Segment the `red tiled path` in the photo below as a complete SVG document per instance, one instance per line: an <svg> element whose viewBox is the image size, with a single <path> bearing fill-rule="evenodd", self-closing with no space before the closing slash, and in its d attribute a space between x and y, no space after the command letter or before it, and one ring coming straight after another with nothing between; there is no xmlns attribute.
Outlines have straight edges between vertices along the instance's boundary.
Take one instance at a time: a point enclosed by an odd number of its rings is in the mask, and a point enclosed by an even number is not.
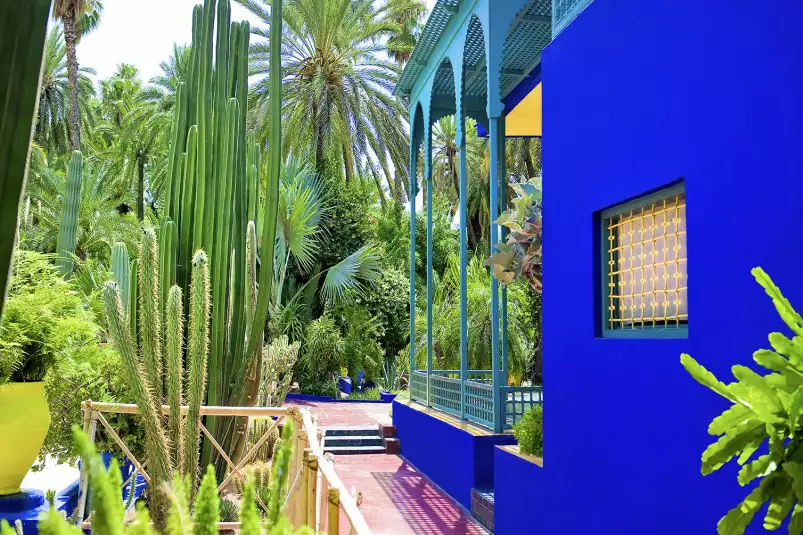
<svg viewBox="0 0 803 535"><path fill-rule="evenodd" d="M382 424L391 425L390 409L391 403L328 402L318 402L291 400L286 404L305 408L318 417L319 426L358 426Z"/></svg>
<svg viewBox="0 0 803 535"><path fill-rule="evenodd" d="M484 535L488 532L476 523L465 510L402 459L394 455L355 455L335 457L335 469L349 492L354 487L363 493L363 500L360 509L374 535ZM340 533L346 535L349 531L347 519L341 510Z"/></svg>

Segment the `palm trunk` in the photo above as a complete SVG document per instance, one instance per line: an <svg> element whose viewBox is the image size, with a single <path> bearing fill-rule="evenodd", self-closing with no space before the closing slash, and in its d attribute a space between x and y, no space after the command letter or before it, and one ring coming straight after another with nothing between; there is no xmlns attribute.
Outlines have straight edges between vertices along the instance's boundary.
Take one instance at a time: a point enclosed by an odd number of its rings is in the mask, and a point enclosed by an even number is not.
<svg viewBox="0 0 803 535"><path fill-rule="evenodd" d="M533 178L537 176L537 171L534 165L530 151L531 145L531 138L525 138L524 143L524 162L527 170L528 178Z"/></svg>
<svg viewBox="0 0 803 535"><path fill-rule="evenodd" d="M75 5L71 1L63 18L65 43L66 47L67 61L69 96L70 130L70 145L71 151L80 150L80 129L78 105L78 72L79 68L77 59L76 50L77 38Z"/></svg>
<svg viewBox="0 0 803 535"><path fill-rule="evenodd" d="M343 146L343 154L345 171L346 181L347 183L351 183L354 178L354 166L352 154L348 146L344 141Z"/></svg>
<svg viewBox="0 0 803 535"><path fill-rule="evenodd" d="M400 207L404 201L404 189L403 182L400 175L398 171L394 171L393 176L393 197L395 201Z"/></svg>
<svg viewBox="0 0 803 535"><path fill-rule="evenodd" d="M144 159L138 156L137 161L138 172L137 191L137 217L139 221L144 221L144 167L145 163Z"/></svg>

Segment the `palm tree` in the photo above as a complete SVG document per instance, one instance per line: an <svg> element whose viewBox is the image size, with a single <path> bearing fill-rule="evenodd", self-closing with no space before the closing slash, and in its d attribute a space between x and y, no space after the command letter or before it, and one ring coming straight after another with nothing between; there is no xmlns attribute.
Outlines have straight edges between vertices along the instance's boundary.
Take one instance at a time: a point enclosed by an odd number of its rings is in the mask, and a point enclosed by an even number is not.
<svg viewBox="0 0 803 535"><path fill-rule="evenodd" d="M388 40L386 45L388 54L401 68L407 63L414 49L422 27L422 19L427 11L426 4L418 0L392 0L386 5L390 13L390 19L400 27Z"/></svg>
<svg viewBox="0 0 803 535"><path fill-rule="evenodd" d="M66 48L69 96L70 126L70 150L80 150L79 97L79 66L76 51L77 44L81 37L97 27L103 8L102 0L54 0L53 7L53 17L63 23Z"/></svg>
<svg viewBox="0 0 803 535"><path fill-rule="evenodd" d="M148 86L144 88L144 98L149 101L158 104L159 108L165 111L171 111L175 103L175 95L179 82L186 82L190 71L191 51L190 46L174 44L173 53L168 59L160 63L161 74L150 79Z"/></svg>
<svg viewBox="0 0 803 535"><path fill-rule="evenodd" d="M284 0L283 73L285 83L283 130L287 135L283 141L285 153L314 162L316 172L322 177L341 172L351 181L365 162L370 161L384 177L393 197L401 198L400 184L406 181L408 166L408 136L402 120L405 114L402 104L391 93L399 74L397 65L385 57L383 42L401 30L392 18L397 12L390 9L399 0L391 0L375 9L373 0ZM251 74L262 79L252 87L252 112L263 126L262 136L266 139L268 91L268 28L256 27L251 32L262 39L252 44L250 55ZM236 0L262 20L266 27L269 23L269 0ZM383 187L377 191L384 198Z"/></svg>
<svg viewBox="0 0 803 535"><path fill-rule="evenodd" d="M59 153L67 152L71 128L69 124L69 87L67 71L67 56L63 33L60 25L54 25L49 32L46 40L37 120L34 132L34 141L46 150L54 150ZM78 78L78 98L79 122L84 126L91 124L90 99L94 94L94 86L87 74L95 74L95 70L81 67Z"/></svg>

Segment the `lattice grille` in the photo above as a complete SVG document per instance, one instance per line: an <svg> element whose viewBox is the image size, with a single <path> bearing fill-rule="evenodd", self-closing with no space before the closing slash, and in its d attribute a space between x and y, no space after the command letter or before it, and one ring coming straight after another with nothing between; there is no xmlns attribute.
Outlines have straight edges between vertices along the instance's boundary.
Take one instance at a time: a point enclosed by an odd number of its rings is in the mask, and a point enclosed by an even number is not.
<svg viewBox="0 0 803 535"><path fill-rule="evenodd" d="M532 409L536 405L543 403L543 391L541 386L534 387L501 387L502 396L505 406L505 428L510 428L520 421L525 413Z"/></svg>
<svg viewBox="0 0 803 535"><path fill-rule="evenodd" d="M466 381L465 386L466 398L465 415L466 419L487 427L493 428L494 417L493 402L493 389L491 385L476 383L472 381Z"/></svg>
<svg viewBox="0 0 803 535"><path fill-rule="evenodd" d="M606 323L609 330L651 327L676 327L688 322L686 223L686 202L685 193L679 192L634 207L605 219L607 238L607 278L608 302Z"/></svg>
<svg viewBox="0 0 803 535"><path fill-rule="evenodd" d="M460 415L461 401L461 385L460 380L441 376L433 374L430 377L432 388L432 406L436 408L456 415Z"/></svg>
<svg viewBox="0 0 803 535"><path fill-rule="evenodd" d="M426 403L427 397L427 377L426 372L417 371L412 374L411 379L410 394L412 400Z"/></svg>

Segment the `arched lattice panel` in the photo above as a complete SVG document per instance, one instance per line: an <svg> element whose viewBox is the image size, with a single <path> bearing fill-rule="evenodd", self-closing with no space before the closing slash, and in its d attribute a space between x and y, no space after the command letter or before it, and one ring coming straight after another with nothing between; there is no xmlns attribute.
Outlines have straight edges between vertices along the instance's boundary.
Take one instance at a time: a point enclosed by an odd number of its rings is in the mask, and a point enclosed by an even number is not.
<svg viewBox="0 0 803 535"><path fill-rule="evenodd" d="M526 6L518 13L509 30L504 44L500 77L500 91L503 96L507 95L525 77L535 68L540 61L541 51L551 42L552 0L530 0Z"/></svg>
<svg viewBox="0 0 803 535"><path fill-rule="evenodd" d="M487 98L487 67L485 37L483 31L482 25L478 17L475 15L471 17L468 30L464 54L464 92L465 96L475 98Z"/></svg>

